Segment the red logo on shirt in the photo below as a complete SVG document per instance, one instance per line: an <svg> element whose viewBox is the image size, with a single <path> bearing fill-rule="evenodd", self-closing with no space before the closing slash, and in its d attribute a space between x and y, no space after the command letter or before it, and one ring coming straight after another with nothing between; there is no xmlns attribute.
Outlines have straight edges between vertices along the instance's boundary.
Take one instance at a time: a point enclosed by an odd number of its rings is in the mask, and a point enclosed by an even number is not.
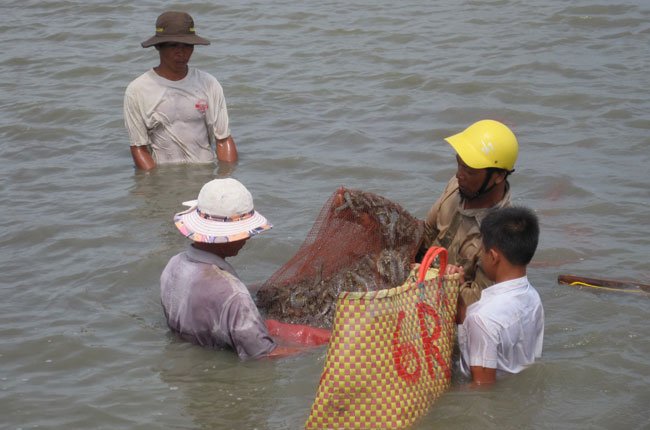
<svg viewBox="0 0 650 430"><path fill-rule="evenodd" d="M195 105L195 108L204 115L208 108L208 104L206 100L198 100Z"/></svg>

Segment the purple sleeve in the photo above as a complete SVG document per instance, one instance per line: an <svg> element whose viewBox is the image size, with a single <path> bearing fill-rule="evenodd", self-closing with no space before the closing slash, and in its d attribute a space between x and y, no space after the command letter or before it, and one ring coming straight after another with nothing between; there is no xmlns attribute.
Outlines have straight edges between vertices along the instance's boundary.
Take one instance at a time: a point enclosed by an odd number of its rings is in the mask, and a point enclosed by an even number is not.
<svg viewBox="0 0 650 430"><path fill-rule="evenodd" d="M265 324L258 310L250 296L243 294L238 294L232 301L227 312L226 319L233 347L236 351L240 359L258 358L271 352L275 349L276 344L269 334Z"/></svg>

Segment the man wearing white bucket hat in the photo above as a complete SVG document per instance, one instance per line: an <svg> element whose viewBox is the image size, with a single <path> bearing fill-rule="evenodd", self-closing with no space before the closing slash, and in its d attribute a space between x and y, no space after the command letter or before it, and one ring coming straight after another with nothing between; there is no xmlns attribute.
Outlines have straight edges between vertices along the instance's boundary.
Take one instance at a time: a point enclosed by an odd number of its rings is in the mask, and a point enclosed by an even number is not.
<svg viewBox="0 0 650 430"><path fill-rule="evenodd" d="M161 301L169 328L184 339L200 345L218 348L228 347L234 349L241 359L256 358L272 355L282 355L293 352L290 348L278 346L271 336L247 288L240 280L234 269L225 259L237 255L248 239L272 227L265 217L255 210L250 192L237 180L229 178L212 180L203 186L196 201L186 202L191 208L175 215L174 222L179 231L194 242L187 250L171 258L161 276Z"/></svg>

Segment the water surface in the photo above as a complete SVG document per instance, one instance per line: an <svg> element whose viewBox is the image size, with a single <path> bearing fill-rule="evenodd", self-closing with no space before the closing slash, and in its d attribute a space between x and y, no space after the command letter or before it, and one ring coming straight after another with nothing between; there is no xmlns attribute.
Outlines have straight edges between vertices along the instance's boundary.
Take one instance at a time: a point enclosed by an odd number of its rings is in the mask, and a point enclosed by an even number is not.
<svg viewBox="0 0 650 430"><path fill-rule="evenodd" d="M484 117L508 123L519 137L521 152L511 183L515 202L535 208L542 222L542 240L529 274L545 305L546 329L543 359L532 368L485 391L469 390L458 381L416 428L642 429L650 427L648 298L632 294L600 293L556 285L558 273L650 281L648 225L649 74L650 8L644 1L482 1L394 2L378 1L171 3L169 8L184 8L194 16L199 34L214 42L195 50L192 64L217 76L224 88L241 161L232 172L216 166L170 166L146 174L134 171L122 118L122 96L127 83L158 62L155 50L140 48L162 8L159 2L5 1L2 5L0 72L1 201L4 211L0 241L2 272L0 312L0 411L4 428L128 429L301 428L307 417L325 357L325 348L283 360L240 363L231 352L204 350L178 341L168 333L159 302L159 276L168 259L187 245L171 224L171 216L210 179L231 174L254 193L256 206L276 227L250 242L233 263L247 284L261 283L296 252L325 200L340 185L377 192L422 218L454 172L454 155L443 138Z"/></svg>

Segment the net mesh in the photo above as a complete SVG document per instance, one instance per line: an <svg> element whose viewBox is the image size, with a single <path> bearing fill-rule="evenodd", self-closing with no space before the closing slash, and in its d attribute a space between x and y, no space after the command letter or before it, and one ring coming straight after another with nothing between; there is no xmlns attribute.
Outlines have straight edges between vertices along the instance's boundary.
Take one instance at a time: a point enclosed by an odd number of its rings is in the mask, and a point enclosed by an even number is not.
<svg viewBox="0 0 650 430"><path fill-rule="evenodd" d="M423 224L399 205L379 195L365 191L340 188L331 195L324 205L304 242L293 257L270 277L260 288L257 293L258 306L267 316L284 322L330 328L333 322L336 299L340 292L370 292L402 285L407 278L419 246L423 231Z"/></svg>

